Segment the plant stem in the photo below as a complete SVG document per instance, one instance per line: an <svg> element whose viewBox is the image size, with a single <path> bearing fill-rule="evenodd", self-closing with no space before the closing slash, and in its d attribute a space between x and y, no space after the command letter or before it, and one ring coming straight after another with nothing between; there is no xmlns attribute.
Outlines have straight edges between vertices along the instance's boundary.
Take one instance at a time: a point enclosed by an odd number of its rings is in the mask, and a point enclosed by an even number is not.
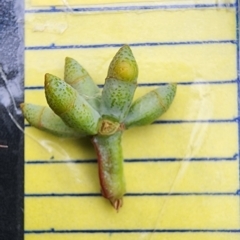
<svg viewBox="0 0 240 240"><path fill-rule="evenodd" d="M118 210L122 206L123 202L123 196L126 192L125 188L125 184L123 168L123 157L121 143L121 139L122 133L123 132L119 131L109 136L103 136L99 135L92 138L92 141L96 151L98 160L98 165L99 177L101 188L102 195L109 200L115 209Z"/></svg>

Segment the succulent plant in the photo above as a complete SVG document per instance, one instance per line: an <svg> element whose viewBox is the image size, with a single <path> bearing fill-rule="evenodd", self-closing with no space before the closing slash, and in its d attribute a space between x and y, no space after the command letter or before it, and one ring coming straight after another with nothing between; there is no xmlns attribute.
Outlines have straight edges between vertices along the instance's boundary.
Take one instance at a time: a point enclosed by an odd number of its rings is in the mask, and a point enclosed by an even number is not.
<svg viewBox="0 0 240 240"><path fill-rule="evenodd" d="M90 136L97 154L98 161L99 177L102 195L109 200L115 209L119 210L123 203L123 197L126 192L123 164L123 156L121 144L121 138L124 130L136 126L141 126L150 124L164 113L170 106L175 96L177 85L172 83L161 86L133 102L134 93L137 87L138 67L135 59L129 46L124 44L116 54L110 64L102 93L85 69L74 59L67 57L65 61L65 66L64 81L57 77L50 74L45 74L45 95L49 107L25 103L21 104L21 108L24 116L31 125L37 128L62 137L68 137L77 138Z"/></svg>

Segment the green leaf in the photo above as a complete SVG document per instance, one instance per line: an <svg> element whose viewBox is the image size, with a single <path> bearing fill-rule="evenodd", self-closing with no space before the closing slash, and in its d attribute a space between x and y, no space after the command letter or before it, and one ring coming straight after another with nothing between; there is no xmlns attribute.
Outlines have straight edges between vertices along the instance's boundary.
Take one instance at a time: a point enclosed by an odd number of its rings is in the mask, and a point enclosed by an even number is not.
<svg viewBox="0 0 240 240"><path fill-rule="evenodd" d="M166 84L168 85L161 86L158 88L148 93L142 97L136 100L131 107L127 116L125 120L124 121L125 127L127 128L135 126L139 126L146 125L151 123L158 118L165 112L167 111L173 100L176 93L177 85L175 84Z"/></svg>
<svg viewBox="0 0 240 240"><path fill-rule="evenodd" d="M24 103L26 104L21 104L21 108L24 116L31 125L39 129L53 134L58 136L65 137L78 138L86 136L83 132L78 132L75 130L66 125L61 118L54 113L49 107L32 104Z"/></svg>
<svg viewBox="0 0 240 240"><path fill-rule="evenodd" d="M79 94L93 107L97 110L99 108L101 96L100 98L100 90L96 84L94 82L89 74L77 61L72 58L66 56L65 63L64 80L69 84L75 89L76 89Z"/></svg>
<svg viewBox="0 0 240 240"><path fill-rule="evenodd" d="M94 109L91 106L84 98L79 95L77 91L65 82L58 78L50 74L45 74L45 93L46 99L49 105L54 112L70 127L89 135L93 135L97 133L98 129L98 123L100 119L99 113Z"/></svg>

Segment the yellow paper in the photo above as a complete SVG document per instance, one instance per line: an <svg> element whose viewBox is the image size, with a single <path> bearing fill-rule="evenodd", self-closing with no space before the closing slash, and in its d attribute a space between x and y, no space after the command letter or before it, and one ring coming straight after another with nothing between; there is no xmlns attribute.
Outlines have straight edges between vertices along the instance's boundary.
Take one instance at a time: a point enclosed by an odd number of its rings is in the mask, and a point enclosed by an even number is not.
<svg viewBox="0 0 240 240"><path fill-rule="evenodd" d="M44 74L48 72L63 78L64 60L66 56L74 58L85 67L97 84L103 84L111 59L122 44L130 44L139 67L139 85L134 98L144 95L160 83L177 82L178 86L176 97L168 112L151 125L126 131L123 137L124 166L127 185L127 194L124 199L124 204L118 213L112 207L100 194L96 156L89 140L62 139L40 131L26 125L25 132L25 240L33 240L126 239L177 240L235 240L239 239L240 220L239 215L239 153L238 96L237 25L235 1L147 1L66 1L48 0L32 0L26 4L25 27L25 102L46 105L43 86ZM68 6L75 6L80 11L74 11ZM89 3L91 8L81 11ZM141 7L151 5L151 9ZM128 9L118 9L126 5Z"/></svg>

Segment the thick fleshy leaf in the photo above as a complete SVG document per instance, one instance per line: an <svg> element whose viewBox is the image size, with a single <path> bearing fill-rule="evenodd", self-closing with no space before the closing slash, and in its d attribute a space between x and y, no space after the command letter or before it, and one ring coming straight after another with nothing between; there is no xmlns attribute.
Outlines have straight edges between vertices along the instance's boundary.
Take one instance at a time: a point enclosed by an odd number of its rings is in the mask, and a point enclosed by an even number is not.
<svg viewBox="0 0 240 240"><path fill-rule="evenodd" d="M105 84L104 87L102 95L101 109L101 113L103 117L109 117L118 120L120 123L125 117L128 112L132 102L135 90L137 86L135 83L126 82L120 81L116 79L108 79Z"/></svg>
<svg viewBox="0 0 240 240"><path fill-rule="evenodd" d="M139 126L146 125L151 123L162 115L168 109L172 102L176 93L177 85L175 84L168 84L163 86L162 86L148 93L142 97L136 100L131 107L127 116L125 120L124 121L125 127L127 128L135 126Z"/></svg>
<svg viewBox="0 0 240 240"><path fill-rule="evenodd" d="M131 50L128 45L124 45L117 53L110 64L107 77L105 83L102 94L101 111L102 116L108 118L112 118L121 122L126 116L128 112L131 105L135 90L137 86L137 81L138 71L137 64Z"/></svg>
<svg viewBox="0 0 240 240"><path fill-rule="evenodd" d="M58 136L65 137L78 138L86 136L86 135L71 128L64 123L62 119L53 112L49 107L32 104L24 103L26 104L21 104L21 108L24 116L30 124L31 125L39 129L53 134Z"/></svg>
<svg viewBox="0 0 240 240"><path fill-rule="evenodd" d="M67 57L65 60L64 80L69 84L75 89L76 89L79 94L92 106L96 109L98 109L100 104L100 90L97 85L96 85L87 71L75 60L73 58Z"/></svg>
<svg viewBox="0 0 240 240"><path fill-rule="evenodd" d="M50 74L45 74L45 93L46 99L49 105L54 112L70 127L89 135L93 135L97 133L98 129L98 124L100 117L99 113L94 109L91 106L84 98L79 95L77 91L68 84L60 79Z"/></svg>

